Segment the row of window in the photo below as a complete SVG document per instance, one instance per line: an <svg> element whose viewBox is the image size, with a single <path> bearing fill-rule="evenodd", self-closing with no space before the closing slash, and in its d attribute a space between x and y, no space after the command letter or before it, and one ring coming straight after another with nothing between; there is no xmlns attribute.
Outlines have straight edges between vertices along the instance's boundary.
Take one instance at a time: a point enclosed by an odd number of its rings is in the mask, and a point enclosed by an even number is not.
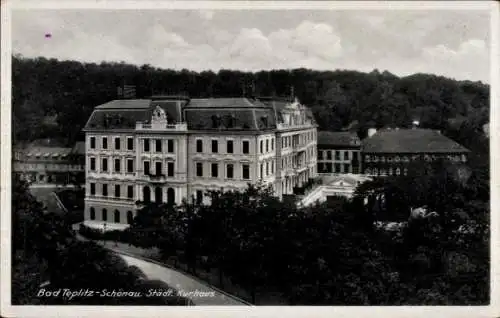
<svg viewBox="0 0 500 318"><path fill-rule="evenodd" d="M234 141L232 140L227 140L226 143L226 153L231 154L235 153L234 152ZM219 141L212 138L211 143L211 152L214 153L219 153ZM204 152L204 148L203 141L202 139L197 139L196 142L196 152L198 153L202 153ZM242 143L242 153L245 154L249 154L249 141L247 140L243 140Z"/></svg>
<svg viewBox="0 0 500 318"><path fill-rule="evenodd" d="M250 164L243 164L241 167L241 179L248 180L250 179ZM228 179L235 179L234 168L234 164L230 163L225 164L226 169L226 173L225 178ZM219 163L210 163L210 177L217 178L219 177ZM204 166L202 162L198 162L194 165L196 165L196 177L205 177L204 170Z"/></svg>
<svg viewBox="0 0 500 318"><path fill-rule="evenodd" d="M155 163L154 170L154 175L159 176L165 175L164 174L163 167L163 163L159 161L157 161L153 163ZM170 177L173 177L175 173L175 166L174 162L167 162L167 171L166 175ZM144 175L152 175L151 170L150 163L151 162L147 160L143 161L143 171Z"/></svg>
<svg viewBox="0 0 500 318"><path fill-rule="evenodd" d="M274 138L270 138L272 139L261 140L260 143L260 152L261 154L268 153L274 151ZM265 149L264 147L265 144Z"/></svg>
<svg viewBox="0 0 500 318"><path fill-rule="evenodd" d="M134 197L134 187L133 185L129 185L127 186L126 187L126 198L131 199L135 198ZM122 198L121 188L122 190L121 185L115 183L114 188L114 197L118 198ZM101 185L101 195L103 196L107 196L109 195L108 188L109 184L104 183L102 184ZM96 193L96 183L90 183L90 195L95 197Z"/></svg>
<svg viewBox="0 0 500 318"><path fill-rule="evenodd" d="M129 150L134 150L134 138L132 137L127 137L126 140L126 149ZM117 150L121 150L122 146L121 143L121 137L114 137L114 149ZM108 137L101 137L101 149L105 149L104 150L108 149L109 145L108 144ZM90 149L95 149L97 148L96 137L90 137Z"/></svg>
<svg viewBox="0 0 500 318"><path fill-rule="evenodd" d="M126 164L125 171L127 173L135 173L134 159L128 158L126 159L125 160ZM117 158L113 160L113 172L118 173L122 172L122 160ZM108 158L101 158L101 162L100 169L101 172L110 172L110 168L108 164L109 161ZM90 171L97 171L98 169L96 163L96 159L95 157L91 157L89 158L90 166Z"/></svg>
<svg viewBox="0 0 500 318"><path fill-rule="evenodd" d="M334 160L332 159L334 156L335 160L347 160L351 159L356 160L358 159L358 152L352 152L352 158L350 158L350 151L327 150L326 150L318 150L318 160Z"/></svg>
<svg viewBox="0 0 500 318"><path fill-rule="evenodd" d="M114 217L113 219L114 223L122 223L121 220L121 214L119 210L115 210L113 215ZM126 216L126 223L131 224L132 224L134 217L132 211L127 211ZM106 208L101 209L101 220L106 222L107 220L108 222L108 212ZM90 220L96 220L96 213L95 208L91 207L90 210Z"/></svg>
<svg viewBox="0 0 500 318"><path fill-rule="evenodd" d="M281 139L282 144L282 148L286 148L288 147L301 145L305 145L312 141L316 139L314 131L309 131L311 132L308 132L291 136L283 136Z"/></svg>
<svg viewBox="0 0 500 318"><path fill-rule="evenodd" d="M420 159L422 155L400 156L383 156L365 155L365 162L409 162L410 160L415 161ZM428 155L423 155L424 160L429 161L435 160L439 158L445 158L451 161L457 161L455 162L461 161L466 162L466 155L448 155L444 156Z"/></svg>
<svg viewBox="0 0 500 318"><path fill-rule="evenodd" d="M275 162L273 161L268 161L264 163L261 163L260 166L260 177L261 179L270 175L274 175L275 166ZM265 170L264 168L265 166ZM265 175L264 173L265 171Z"/></svg>
<svg viewBox="0 0 500 318"><path fill-rule="evenodd" d="M155 152L161 153L163 151L164 139L151 139L153 140L147 139L143 139L143 152L150 152L152 147L151 146L151 142L152 140L155 147ZM174 139L167 139L166 148L167 153L174 153ZM122 146L122 137L114 137L114 150L121 150ZM126 140L127 140L126 145L126 150L134 150L134 137L127 137ZM108 137L101 137L101 149L108 150ZM96 141L96 137L90 137L90 149L97 149Z"/></svg>
<svg viewBox="0 0 500 318"><path fill-rule="evenodd" d="M394 168L388 168L387 170L383 169L379 169L375 168L371 169L367 168L365 171L366 174L371 175L378 175L382 176L391 175L401 175L401 172L403 172L403 175L407 175L408 171L408 169L407 168L401 169L402 168L398 168L392 169Z"/></svg>
<svg viewBox="0 0 500 318"><path fill-rule="evenodd" d="M337 164L319 162L317 165L319 174L320 173L358 173L359 170L358 167L354 167L349 164L343 164L335 163Z"/></svg>
<svg viewBox="0 0 500 318"><path fill-rule="evenodd" d="M81 170L83 169L83 165L79 165L57 164L35 164L19 163L15 165L24 168L22 169L45 170L56 170L60 171L73 170Z"/></svg>

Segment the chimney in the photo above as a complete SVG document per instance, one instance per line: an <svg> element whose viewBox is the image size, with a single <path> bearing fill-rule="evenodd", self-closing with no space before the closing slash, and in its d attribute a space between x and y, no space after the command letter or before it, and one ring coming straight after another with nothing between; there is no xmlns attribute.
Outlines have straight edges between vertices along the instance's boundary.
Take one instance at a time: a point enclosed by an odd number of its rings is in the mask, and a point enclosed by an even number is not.
<svg viewBox="0 0 500 318"><path fill-rule="evenodd" d="M369 128L368 131L367 136L368 134L368 138L371 138L375 133L376 135L377 129L375 128Z"/></svg>

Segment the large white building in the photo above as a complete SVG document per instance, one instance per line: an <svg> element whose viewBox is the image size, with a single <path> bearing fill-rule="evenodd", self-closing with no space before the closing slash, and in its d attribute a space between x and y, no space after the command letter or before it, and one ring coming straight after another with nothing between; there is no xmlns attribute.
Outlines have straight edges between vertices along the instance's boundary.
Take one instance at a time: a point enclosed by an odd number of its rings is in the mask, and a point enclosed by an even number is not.
<svg viewBox="0 0 500 318"><path fill-rule="evenodd" d="M95 108L84 129L86 136L86 182L85 219L87 223L105 224L111 227L122 227L131 222L141 201L169 202L179 204L184 199L207 203L206 190L244 190L248 183L255 184L261 182L272 187L276 196L280 197L284 194L292 194L295 187L300 187L316 176L316 154L317 127L311 111L297 101L259 98L219 98L197 99L158 96L150 99L115 100Z"/></svg>

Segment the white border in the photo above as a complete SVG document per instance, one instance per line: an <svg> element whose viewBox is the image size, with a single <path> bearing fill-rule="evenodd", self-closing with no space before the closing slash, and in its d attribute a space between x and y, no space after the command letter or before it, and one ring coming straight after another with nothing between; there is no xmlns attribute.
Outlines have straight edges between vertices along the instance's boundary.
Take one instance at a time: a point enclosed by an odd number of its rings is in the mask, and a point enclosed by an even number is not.
<svg viewBox="0 0 500 318"><path fill-rule="evenodd" d="M341 2L267 1L150 1L146 0L128 1L116 1L93 0L84 1L6 0L1 2L1 37L2 41L1 64L1 153L1 169L0 174L1 186L0 201L2 205L0 216L1 236L1 283L0 296L1 316L10 317L38 317L42 316L57 317L85 317L106 315L116 317L156 316L163 315L174 317L198 316L233 317L237 314L243 316L283 316L346 317L412 317L416 316L457 317L491 317L500 316L499 274L498 265L500 260L499 217L495 210L499 205L499 168L495 164L500 158L499 148L500 144L499 105L500 98L498 88L500 63L499 46L499 6L493 1L452 1L429 2L407 1L384 2L378 1ZM11 141L11 86L4 83L11 83L11 9L177 9L241 10L245 9L272 10L398 10L491 10L491 108L490 118L491 140L491 244L491 306L463 307L424 306L414 307L409 306L395 307L229 307L225 306L207 307L158 307L76 306L10 306L10 274L10 260L11 248L9 242L10 233Z"/></svg>

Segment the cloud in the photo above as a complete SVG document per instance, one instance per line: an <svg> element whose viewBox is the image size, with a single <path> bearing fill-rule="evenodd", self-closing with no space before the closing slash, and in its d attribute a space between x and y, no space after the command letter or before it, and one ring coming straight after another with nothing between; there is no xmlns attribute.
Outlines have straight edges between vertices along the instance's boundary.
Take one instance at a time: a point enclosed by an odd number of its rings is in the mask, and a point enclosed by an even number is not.
<svg viewBox="0 0 500 318"><path fill-rule="evenodd" d="M389 71L398 75L406 75L417 72L434 73L457 78L486 80L489 76L488 20L482 15L463 12L456 16L450 10L450 16L443 16L442 12L370 11L282 11L256 10L226 11L196 10L117 12L91 11L18 11L13 14L13 51L28 57L42 56L93 62L107 61L123 61L136 64L150 64L158 67L179 69L186 68L198 71L210 69L215 71L226 68L254 71L264 69L293 68L302 67L321 70L350 69L370 71L376 68ZM45 33L52 33L52 38L46 40Z"/></svg>

